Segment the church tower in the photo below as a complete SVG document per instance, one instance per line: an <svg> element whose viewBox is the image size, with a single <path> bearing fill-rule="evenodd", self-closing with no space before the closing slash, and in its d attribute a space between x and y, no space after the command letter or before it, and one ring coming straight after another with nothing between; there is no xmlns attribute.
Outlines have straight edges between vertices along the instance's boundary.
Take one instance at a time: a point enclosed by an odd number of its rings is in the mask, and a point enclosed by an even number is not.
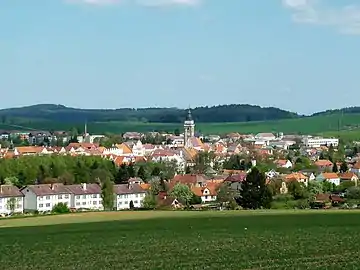
<svg viewBox="0 0 360 270"><path fill-rule="evenodd" d="M195 123L193 119L192 120L192 115L190 109L188 110L188 114L185 121L184 122L184 146L187 147L189 146L189 139L195 136Z"/></svg>

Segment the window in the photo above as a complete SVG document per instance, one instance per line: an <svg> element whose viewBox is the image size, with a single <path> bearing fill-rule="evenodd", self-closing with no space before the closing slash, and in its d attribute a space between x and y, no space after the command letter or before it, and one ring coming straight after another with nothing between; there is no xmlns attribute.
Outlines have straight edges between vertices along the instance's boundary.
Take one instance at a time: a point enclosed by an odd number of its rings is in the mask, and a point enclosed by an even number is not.
<svg viewBox="0 0 360 270"><path fill-rule="evenodd" d="M92 198L97 198L97 194L93 194Z"/></svg>
<svg viewBox="0 0 360 270"><path fill-rule="evenodd" d="M79 194L77 197L76 195L76 199L80 199L80 198Z"/></svg>
<svg viewBox="0 0 360 270"><path fill-rule="evenodd" d="M62 199L62 195L58 195L58 199L61 200Z"/></svg>
<svg viewBox="0 0 360 270"><path fill-rule="evenodd" d="M69 195L67 193L65 196L65 199L69 199Z"/></svg>
<svg viewBox="0 0 360 270"><path fill-rule="evenodd" d="M46 207L50 207L50 203L46 203Z"/></svg>
<svg viewBox="0 0 360 270"><path fill-rule="evenodd" d="M135 199L134 204L138 204L138 201L136 200Z"/></svg>
<svg viewBox="0 0 360 270"><path fill-rule="evenodd" d="M76 205L79 206L80 204L80 202L76 202Z"/></svg>
<svg viewBox="0 0 360 270"><path fill-rule="evenodd" d="M43 204L39 204L39 208L42 208L43 206Z"/></svg>
<svg viewBox="0 0 360 270"><path fill-rule="evenodd" d="M120 200L119 205L122 205L122 202Z"/></svg>
<svg viewBox="0 0 360 270"><path fill-rule="evenodd" d="M46 196L46 200L50 200L50 196Z"/></svg>
<svg viewBox="0 0 360 270"><path fill-rule="evenodd" d="M206 194L205 199L208 199L208 196Z"/></svg>
<svg viewBox="0 0 360 270"><path fill-rule="evenodd" d="M21 204L17 204L16 207L18 209L22 207L22 205Z"/></svg>
<svg viewBox="0 0 360 270"><path fill-rule="evenodd" d="M2 206L0 204L0 209L2 209Z"/></svg>
<svg viewBox="0 0 360 270"><path fill-rule="evenodd" d="M83 195L82 198L85 199L86 199L86 195Z"/></svg>
<svg viewBox="0 0 360 270"><path fill-rule="evenodd" d="M42 201L44 198L44 196L40 196L38 197L39 201Z"/></svg>
<svg viewBox="0 0 360 270"><path fill-rule="evenodd" d="M135 197L138 198L139 196L139 194L136 194Z"/></svg>
<svg viewBox="0 0 360 270"><path fill-rule="evenodd" d="M86 202L82 202L82 205L86 205Z"/></svg>
<svg viewBox="0 0 360 270"><path fill-rule="evenodd" d="M124 204L128 204L128 201L125 201Z"/></svg>
<svg viewBox="0 0 360 270"><path fill-rule="evenodd" d="M93 205L97 205L97 201L93 201Z"/></svg>

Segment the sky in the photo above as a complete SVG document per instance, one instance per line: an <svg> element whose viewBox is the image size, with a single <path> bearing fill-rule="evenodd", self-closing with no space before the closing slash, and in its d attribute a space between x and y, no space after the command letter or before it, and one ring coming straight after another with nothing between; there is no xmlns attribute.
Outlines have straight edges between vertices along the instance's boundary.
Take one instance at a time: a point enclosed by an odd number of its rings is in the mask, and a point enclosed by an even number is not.
<svg viewBox="0 0 360 270"><path fill-rule="evenodd" d="M354 0L117 0L0 0L0 108L5 108L47 103L83 108L162 107L177 107L181 108L227 104L251 104L263 106L273 106L305 114L328 109L359 105L360 67L360 1Z"/></svg>

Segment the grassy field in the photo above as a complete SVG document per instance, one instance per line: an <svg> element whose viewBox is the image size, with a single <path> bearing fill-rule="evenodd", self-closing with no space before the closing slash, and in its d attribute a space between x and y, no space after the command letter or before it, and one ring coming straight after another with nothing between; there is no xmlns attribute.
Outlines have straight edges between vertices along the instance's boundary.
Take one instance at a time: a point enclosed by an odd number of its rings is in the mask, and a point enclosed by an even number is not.
<svg viewBox="0 0 360 270"><path fill-rule="evenodd" d="M247 133L270 132L298 133L303 134L309 134L328 133L335 136L342 136L356 140L360 139L360 114L347 114L342 117L338 115L321 116L282 120L276 121L233 123L196 123L196 130L206 134L221 134L233 132ZM98 122L96 123L88 123L88 130L92 133L122 133L128 131L135 131L142 132L158 130L159 131L168 131L172 132L177 128L182 129L182 123L154 123L132 122ZM84 127L83 123L76 124L66 123L61 123L46 121L38 121L36 122L31 122L17 123L21 126L36 129L59 130L69 130L75 126L82 132ZM340 132L337 131L340 127Z"/></svg>
<svg viewBox="0 0 360 270"><path fill-rule="evenodd" d="M357 244L360 240L358 229L360 222L360 212L339 211L335 212L319 211L312 211L198 212L148 212L90 213L43 217L0 220L0 240L1 266L5 269L275 269L359 269L360 253Z"/></svg>

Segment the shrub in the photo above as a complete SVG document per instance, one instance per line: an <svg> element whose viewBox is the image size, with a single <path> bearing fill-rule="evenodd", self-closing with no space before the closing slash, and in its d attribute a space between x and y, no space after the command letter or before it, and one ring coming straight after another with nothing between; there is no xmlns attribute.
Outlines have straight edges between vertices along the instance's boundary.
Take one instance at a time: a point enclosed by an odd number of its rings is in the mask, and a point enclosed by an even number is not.
<svg viewBox="0 0 360 270"><path fill-rule="evenodd" d="M296 203L296 208L299 209L306 209L310 208L310 204L308 200L304 199L300 200L297 200Z"/></svg>
<svg viewBox="0 0 360 270"><path fill-rule="evenodd" d="M59 203L55 205L54 206L52 210L52 213L62 214L65 213L70 213L70 209L68 207L65 203Z"/></svg>

